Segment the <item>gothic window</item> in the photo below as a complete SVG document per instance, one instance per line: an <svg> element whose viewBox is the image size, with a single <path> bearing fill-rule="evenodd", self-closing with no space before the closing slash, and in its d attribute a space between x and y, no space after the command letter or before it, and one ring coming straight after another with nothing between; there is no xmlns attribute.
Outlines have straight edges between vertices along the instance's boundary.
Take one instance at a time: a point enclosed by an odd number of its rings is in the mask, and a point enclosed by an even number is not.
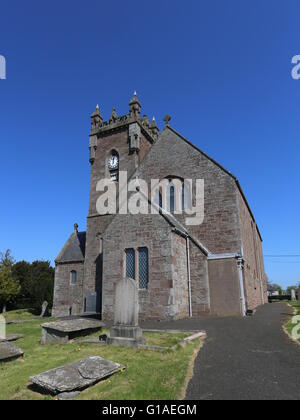
<svg viewBox="0 0 300 420"><path fill-rule="evenodd" d="M180 179L175 177L170 178L168 179L169 183L167 191L167 209L170 213L174 213L175 211L179 211L183 210L182 199L183 201L183 180Z"/></svg>
<svg viewBox="0 0 300 420"><path fill-rule="evenodd" d="M135 279L135 250L132 248L130 248L125 250L125 262L126 266L125 269L126 277L129 278Z"/></svg>
<svg viewBox="0 0 300 420"><path fill-rule="evenodd" d="M118 152L114 151L113 150L108 160L108 168L111 180L117 182L119 181L119 156Z"/></svg>
<svg viewBox="0 0 300 420"><path fill-rule="evenodd" d="M77 273L74 269L73 271L71 271L70 275L70 279L71 285L75 285L77 282Z"/></svg>
<svg viewBox="0 0 300 420"><path fill-rule="evenodd" d="M183 182L182 189L182 209L191 209L192 207L192 199L191 190L191 186L189 182Z"/></svg>
<svg viewBox="0 0 300 420"><path fill-rule="evenodd" d="M170 182L169 191L169 209L170 213L174 213L175 209L175 188L172 182Z"/></svg>
<svg viewBox="0 0 300 420"><path fill-rule="evenodd" d="M154 203L161 208L162 208L163 202L162 198L162 194L161 189L157 190L156 189L154 199Z"/></svg>
<svg viewBox="0 0 300 420"><path fill-rule="evenodd" d="M163 204L162 195L161 191L159 191L159 207L162 208Z"/></svg>
<svg viewBox="0 0 300 420"><path fill-rule="evenodd" d="M143 247L138 249L139 261L139 288L142 289L148 289L149 275L149 266L148 249L145 247Z"/></svg>

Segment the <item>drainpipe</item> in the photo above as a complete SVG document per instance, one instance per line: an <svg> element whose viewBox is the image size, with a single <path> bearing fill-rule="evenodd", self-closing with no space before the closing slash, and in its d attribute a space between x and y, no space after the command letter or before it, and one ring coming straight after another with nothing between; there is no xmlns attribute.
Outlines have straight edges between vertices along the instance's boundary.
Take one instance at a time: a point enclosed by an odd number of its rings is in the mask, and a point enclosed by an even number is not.
<svg viewBox="0 0 300 420"><path fill-rule="evenodd" d="M191 284L191 278L190 259L190 252L189 239L187 236L186 241L187 257L187 261L188 279L188 287L189 305L189 316L191 319L193 315L192 312L192 303Z"/></svg>
<svg viewBox="0 0 300 420"><path fill-rule="evenodd" d="M243 269L244 265L244 261L242 257L240 257L239 256L238 261L239 280L240 284L241 302L242 314L244 316L246 316L246 304L245 297L244 282Z"/></svg>

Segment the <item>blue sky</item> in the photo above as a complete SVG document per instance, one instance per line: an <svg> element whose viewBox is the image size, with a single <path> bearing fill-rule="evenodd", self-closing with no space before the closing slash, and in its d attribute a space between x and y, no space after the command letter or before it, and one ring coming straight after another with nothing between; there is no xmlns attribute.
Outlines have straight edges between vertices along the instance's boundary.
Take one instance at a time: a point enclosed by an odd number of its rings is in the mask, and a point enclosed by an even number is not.
<svg viewBox="0 0 300 420"><path fill-rule="evenodd" d="M265 254L300 255L299 207L300 129L300 81L291 79L292 57L300 52L299 1L257 0L201 0L101 1L5 1L0 2L0 53L7 59L7 80L0 80L0 166L1 188L0 223L0 251L10 247L16 259L48 259L52 261L71 232L75 221L85 230L88 206L89 178L88 143L90 116L97 102L105 118L109 117L113 105L119 113L128 113L128 100L136 88L146 114L155 116L160 125L165 114L171 114L173 126L232 172L239 178L256 218L263 237ZM300 258L266 258L266 270L271 281L287 285L300 282Z"/></svg>

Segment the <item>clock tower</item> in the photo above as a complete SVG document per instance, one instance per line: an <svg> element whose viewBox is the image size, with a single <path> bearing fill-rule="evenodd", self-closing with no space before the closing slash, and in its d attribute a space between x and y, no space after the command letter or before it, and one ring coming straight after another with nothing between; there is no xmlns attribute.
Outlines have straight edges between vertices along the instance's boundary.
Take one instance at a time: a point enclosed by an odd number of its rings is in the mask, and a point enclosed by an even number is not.
<svg viewBox="0 0 300 420"><path fill-rule="evenodd" d="M129 180L158 138L159 132L155 120L153 120L151 125L147 116L141 116L141 104L137 96L136 91L129 103L129 113L119 117L114 107L108 120L104 121L98 104L91 117L91 126L89 147L91 168L89 209L87 223L86 252L85 259L84 282L84 292L85 297L92 293L100 293L102 270L101 264L102 244L102 234L113 218L113 215L98 215L96 208L96 203L98 198L101 193L96 191L96 187L98 182L103 179L108 179L117 184L118 184L120 171L126 171L128 180ZM99 295L96 300L99 301Z"/></svg>

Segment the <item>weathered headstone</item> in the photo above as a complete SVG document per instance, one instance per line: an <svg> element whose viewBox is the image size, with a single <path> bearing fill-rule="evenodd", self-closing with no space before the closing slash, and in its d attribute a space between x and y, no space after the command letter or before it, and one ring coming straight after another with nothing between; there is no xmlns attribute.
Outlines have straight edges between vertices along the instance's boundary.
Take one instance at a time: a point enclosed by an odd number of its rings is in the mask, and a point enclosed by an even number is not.
<svg viewBox="0 0 300 420"><path fill-rule="evenodd" d="M44 301L42 305L42 309L41 312L40 317L45 317L47 315L48 303L47 301Z"/></svg>
<svg viewBox="0 0 300 420"><path fill-rule="evenodd" d="M13 344L9 342L1 342L0 345L0 362L8 362L16 359L20 357L23 357L24 353L23 350L17 347Z"/></svg>
<svg viewBox="0 0 300 420"><path fill-rule="evenodd" d="M1 333L0 335L0 343L3 342L11 342L16 341L22 338L24 338L24 335L22 334L6 334L6 337L5 338L1 338Z"/></svg>
<svg viewBox="0 0 300 420"><path fill-rule="evenodd" d="M144 340L142 336L142 330L138 327L139 304L139 300L137 283L133 279L125 278L118 282L116 286L115 295L114 325L110 330L110 336L107 342L111 344L127 346L137 346L140 344L144 344Z"/></svg>
<svg viewBox="0 0 300 420"><path fill-rule="evenodd" d="M31 382L40 388L54 394L68 393L76 391L80 391L99 382L100 381L116 373L125 368L124 366L99 357L95 356L61 367L51 370L29 378Z"/></svg>
<svg viewBox="0 0 300 420"><path fill-rule="evenodd" d="M296 300L296 293L295 289L291 289L291 299L292 301Z"/></svg>
<svg viewBox="0 0 300 420"><path fill-rule="evenodd" d="M97 311L97 302L98 296L97 298L97 293L91 293L89 294L88 294L85 300L85 312L88 313L96 313Z"/></svg>
<svg viewBox="0 0 300 420"><path fill-rule="evenodd" d="M5 340L6 338L6 318L5 320L4 316L0 315L0 340Z"/></svg>

